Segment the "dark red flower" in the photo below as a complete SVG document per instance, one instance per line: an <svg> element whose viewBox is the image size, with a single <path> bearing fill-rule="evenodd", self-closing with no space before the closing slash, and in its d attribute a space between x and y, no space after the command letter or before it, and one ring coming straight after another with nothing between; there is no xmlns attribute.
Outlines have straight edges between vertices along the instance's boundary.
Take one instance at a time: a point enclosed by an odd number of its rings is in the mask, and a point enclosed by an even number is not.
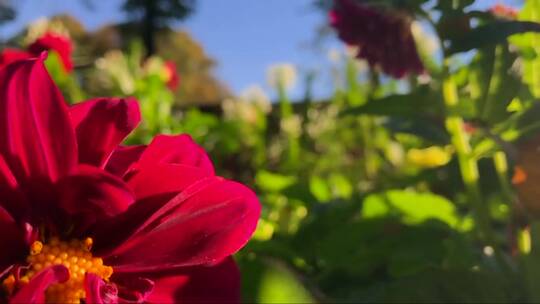
<svg viewBox="0 0 540 304"><path fill-rule="evenodd" d="M52 50L58 54L65 69L69 74L73 69L73 65L71 57L73 51L73 47L72 43L70 39L64 36L48 32L39 38L28 47L28 51L34 55L39 57L40 52Z"/></svg>
<svg viewBox="0 0 540 304"><path fill-rule="evenodd" d="M172 91L176 91L178 87L180 80L180 78L177 72L177 68L175 63L172 61L166 61L164 67L165 65L165 69L167 76L167 84L168 88Z"/></svg>
<svg viewBox="0 0 540 304"><path fill-rule="evenodd" d="M383 11L353 0L335 0L335 4L330 13L330 23L336 30L340 39L347 44L358 48L357 58L366 59L371 66L378 66L386 73L399 79L409 73L420 74L425 70L418 54L414 38L410 28L411 20L405 15L397 12Z"/></svg>
<svg viewBox="0 0 540 304"><path fill-rule="evenodd" d="M59 91L46 71L42 58L17 61L0 70L0 249L0 302L14 303L83 301L90 303L144 302L192 302L217 301L222 303L239 301L239 274L231 255L245 245L255 229L261 207L254 193L243 185L215 176L213 166L205 152L187 135L172 136L159 135L147 146L118 146L140 121L138 103L134 99L98 98L67 107Z"/></svg>

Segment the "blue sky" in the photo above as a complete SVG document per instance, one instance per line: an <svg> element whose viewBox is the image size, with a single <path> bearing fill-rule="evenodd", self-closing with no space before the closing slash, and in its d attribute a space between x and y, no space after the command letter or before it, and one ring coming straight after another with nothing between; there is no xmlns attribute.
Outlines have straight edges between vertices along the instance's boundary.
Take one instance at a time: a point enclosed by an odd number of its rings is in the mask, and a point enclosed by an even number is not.
<svg viewBox="0 0 540 304"><path fill-rule="evenodd" d="M324 21L324 16L312 8L312 0L199 0L196 14L179 26L192 34L205 48L208 54L219 62L216 75L233 90L237 92L252 84L265 84L265 70L271 64L281 62L289 62L294 64L302 71L314 70L327 71L328 61L324 53L309 46L314 40L316 28ZM19 13L16 21L0 27L0 37L5 38L19 30L27 23L38 18L68 12L83 22L88 29L95 29L101 25L122 20L126 16L119 10L122 0L91 0L95 8L92 12L78 0L15 0ZM317 96L329 93L331 78L321 76L316 83ZM514 5L520 4L521 0L482 0L477 3L479 8L488 7L498 2ZM340 46L339 42L331 39L324 44L327 48ZM293 94L297 97L302 95L303 89L301 85L296 87Z"/></svg>

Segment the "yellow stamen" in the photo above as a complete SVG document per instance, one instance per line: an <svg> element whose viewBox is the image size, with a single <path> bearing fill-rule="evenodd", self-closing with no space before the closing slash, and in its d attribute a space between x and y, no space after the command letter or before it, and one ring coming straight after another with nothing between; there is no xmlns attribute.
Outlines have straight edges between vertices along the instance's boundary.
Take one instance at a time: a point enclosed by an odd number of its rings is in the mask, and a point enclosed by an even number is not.
<svg viewBox="0 0 540 304"><path fill-rule="evenodd" d="M41 242L37 241L36 241L31 245L30 250L30 254L32 255L36 255L40 253L43 248L43 244Z"/></svg>
<svg viewBox="0 0 540 304"><path fill-rule="evenodd" d="M29 282L35 274L48 267L55 265L63 265L69 270L70 276L69 280L63 283L50 286L46 291L46 301L50 303L80 303L80 300L85 298L84 278L86 273L92 273L97 275L106 281L110 278L113 272L112 267L104 265L102 259L93 257L90 251L93 243L93 239L89 238L82 240L73 240L69 242L60 241L59 239L53 238L49 242L44 244L38 241L34 242L30 247L30 255L26 258L29 265L28 271L21 277L20 282L25 283ZM3 284L9 288L9 282L6 283L7 278Z"/></svg>

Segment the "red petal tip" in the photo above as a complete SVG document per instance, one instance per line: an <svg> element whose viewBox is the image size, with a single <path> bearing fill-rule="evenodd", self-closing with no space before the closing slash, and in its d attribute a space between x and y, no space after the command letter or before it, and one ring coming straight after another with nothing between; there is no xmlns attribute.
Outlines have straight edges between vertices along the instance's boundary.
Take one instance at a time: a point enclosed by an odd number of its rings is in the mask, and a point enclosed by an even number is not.
<svg viewBox="0 0 540 304"><path fill-rule="evenodd" d="M40 60L44 60L43 61L47 59L48 55L48 51L42 51L39 56Z"/></svg>

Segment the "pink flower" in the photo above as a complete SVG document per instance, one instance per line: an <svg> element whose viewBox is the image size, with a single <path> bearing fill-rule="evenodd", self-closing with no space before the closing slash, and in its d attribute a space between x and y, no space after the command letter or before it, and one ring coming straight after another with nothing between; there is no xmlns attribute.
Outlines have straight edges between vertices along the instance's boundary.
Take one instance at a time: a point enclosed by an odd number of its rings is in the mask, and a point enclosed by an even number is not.
<svg viewBox="0 0 540 304"><path fill-rule="evenodd" d="M231 255L244 246L254 231L260 212L260 206L254 193L241 184L216 176L211 162L205 152L187 135L159 135L148 146L120 146L121 141L139 124L140 116L138 104L134 99L98 98L67 107L59 91L44 68L43 57L38 59L19 60L0 69L0 246L0 302L27 303L83 301L87 303L150 302L196 302L213 301L223 303L239 301L239 274Z"/></svg>
<svg viewBox="0 0 540 304"><path fill-rule="evenodd" d="M386 73L396 78L400 78L410 73L419 74L425 71L417 51L415 42L410 27L410 21L407 16L394 12L379 10L352 0L335 0L334 8L330 13L330 23L338 33L339 38L347 44L358 48L357 58L366 59L371 66L378 66Z"/></svg>

